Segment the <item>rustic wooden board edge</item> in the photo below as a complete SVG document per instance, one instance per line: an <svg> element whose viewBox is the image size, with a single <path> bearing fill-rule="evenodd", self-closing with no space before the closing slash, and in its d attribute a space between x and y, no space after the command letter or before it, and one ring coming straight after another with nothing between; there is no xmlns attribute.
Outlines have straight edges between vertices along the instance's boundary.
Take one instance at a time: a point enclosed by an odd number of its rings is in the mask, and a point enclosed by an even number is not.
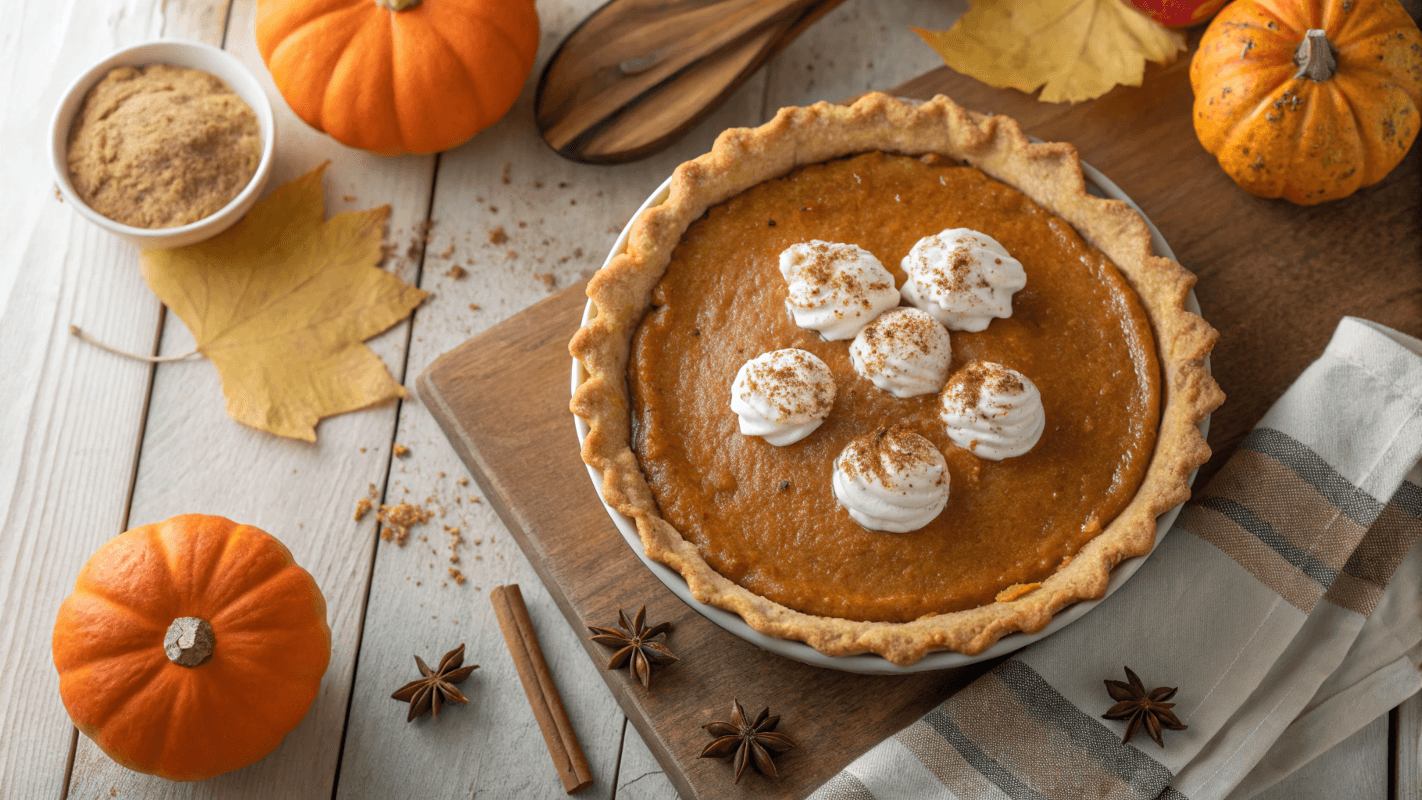
<svg viewBox="0 0 1422 800"><path fill-rule="evenodd" d="M579 299L585 298L584 282L562 290L437 358L416 379L416 389L492 507L514 537L567 622L579 635L579 640L588 656L596 664L601 664L607 655L582 634L584 623L551 570L544 550L536 538L529 535L529 522L513 510L511 489L497 479L497 472L485 460L445 397L450 371L469 352L478 348L484 338L504 338L510 330L519 330L526 316L552 307L571 306ZM627 685L609 670L599 669L599 674L627 718L636 728L680 795L690 798L698 796L680 771L665 765L676 764L675 758L627 690ZM571 323L565 332L559 328L556 335L567 341L577 326ZM570 410L568 436L572 436L572 415ZM591 485L584 488L591 494ZM569 315L570 322L577 319Z"/></svg>

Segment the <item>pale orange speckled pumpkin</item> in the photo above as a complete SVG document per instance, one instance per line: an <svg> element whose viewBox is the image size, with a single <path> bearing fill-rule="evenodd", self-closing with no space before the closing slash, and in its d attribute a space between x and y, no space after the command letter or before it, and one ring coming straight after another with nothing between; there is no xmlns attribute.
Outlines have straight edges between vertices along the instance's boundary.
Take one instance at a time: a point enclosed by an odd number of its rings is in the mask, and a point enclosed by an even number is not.
<svg viewBox="0 0 1422 800"><path fill-rule="evenodd" d="M513 104L533 67L539 39L539 22L532 0L258 0L256 34L259 50L279 90L293 111L307 123L347 145L387 155L435 152L455 147L501 118Z"/></svg>
<svg viewBox="0 0 1422 800"><path fill-rule="evenodd" d="M1235 0L1212 20L1191 63L1195 130L1200 142L1239 186L1256 195L1310 205L1341 198L1383 179L1404 157L1418 134L1422 95L1422 33L1396 0Z"/></svg>
<svg viewBox="0 0 1422 800"><path fill-rule="evenodd" d="M271 752L306 713L316 697L331 651L324 598L311 576L294 562L288 549L266 532L216 516L185 515L130 530L100 547L81 570L73 592L61 606L51 642L63 702L76 726L118 763L130 769L180 781L204 779L251 764Z"/></svg>

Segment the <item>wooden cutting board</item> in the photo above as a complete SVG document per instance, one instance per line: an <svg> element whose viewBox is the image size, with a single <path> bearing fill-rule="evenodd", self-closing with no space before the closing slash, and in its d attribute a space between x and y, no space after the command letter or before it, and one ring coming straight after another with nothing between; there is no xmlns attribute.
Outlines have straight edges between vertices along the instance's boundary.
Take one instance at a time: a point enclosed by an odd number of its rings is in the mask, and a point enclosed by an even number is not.
<svg viewBox="0 0 1422 800"><path fill-rule="evenodd" d="M651 693L632 683L626 671L601 672L621 706L684 798L763 797L802 798L874 743L905 726L981 671L982 667L902 677L861 676L819 669L768 654L724 632L683 604L644 568L605 515L580 460L568 404L570 358L566 346L585 304L581 287L570 287L439 358L418 380L419 392L574 628L606 624L645 601L650 621L674 621L668 644L684 660L656 675ZM1149 70L1143 88L1118 88L1102 99L1073 106L1045 105L1017 92L992 89L948 70L934 71L892 91L907 98L947 94L969 109L1013 115L1030 132L1048 141L1068 141L1145 209L1184 264L1201 278L1197 291L1206 318L1222 332L1212 369L1230 399L1212 419L1210 440L1217 453L1201 475L1201 486L1274 400L1323 348L1341 316L1353 313L1422 336L1422 156L1417 148L1385 182L1345 200L1309 209L1253 197L1237 189L1196 142L1191 126L1187 57L1173 65ZM727 717L732 696L753 712L766 705L785 716L780 729L802 744L777 760L783 776L774 783L754 775L733 788L727 763L696 758L708 739L700 726ZM591 657L601 665L608 653L583 638Z"/></svg>

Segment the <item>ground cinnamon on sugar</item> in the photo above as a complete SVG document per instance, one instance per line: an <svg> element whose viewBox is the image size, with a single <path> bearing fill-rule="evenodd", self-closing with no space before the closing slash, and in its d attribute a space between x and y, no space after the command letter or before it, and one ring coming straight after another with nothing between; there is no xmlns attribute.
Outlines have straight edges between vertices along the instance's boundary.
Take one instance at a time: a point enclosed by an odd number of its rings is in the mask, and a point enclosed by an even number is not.
<svg viewBox="0 0 1422 800"><path fill-rule="evenodd" d="M202 71L163 64L152 65L115 67L88 91L69 131L66 157L70 181L80 198L98 213L129 226L153 229L185 225L215 213L238 195L254 176L263 149L258 121L251 107L217 77Z"/></svg>

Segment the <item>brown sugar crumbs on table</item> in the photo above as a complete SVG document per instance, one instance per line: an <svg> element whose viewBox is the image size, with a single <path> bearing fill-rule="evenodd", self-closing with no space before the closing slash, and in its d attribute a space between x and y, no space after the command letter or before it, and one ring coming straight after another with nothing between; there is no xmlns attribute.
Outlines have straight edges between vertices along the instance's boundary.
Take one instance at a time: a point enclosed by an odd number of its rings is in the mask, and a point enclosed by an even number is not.
<svg viewBox="0 0 1422 800"><path fill-rule="evenodd" d="M1085 243L1070 226L1005 184L945 160L872 153L802 168L713 207L686 231L635 335L627 372L633 402L634 449L663 515L719 573L757 594L804 613L857 620L901 622L990 603L1005 587L1042 581L1106 526L1134 496L1154 450L1160 398L1160 374L1150 327L1136 297L1106 257ZM1012 318L995 320L984 332L951 334L955 371L972 360L996 361L1024 373L1040 388L1046 410L1047 432L1029 454L996 463L952 445L939 419L936 393L899 400L854 372L845 342L827 342L789 320L777 256L789 245L816 239L859 245L879 258L902 286L901 260L919 238L953 227L968 227L992 235L1023 263L1029 282L1014 298ZM850 440L898 423L932 441L948 460L952 491L946 510L925 528L904 535L867 531L851 521L830 489L833 460ZM742 363L767 351L793 347L812 352L829 366L839 387L833 410L821 428L801 442L781 449L740 433L728 405L732 380Z"/></svg>

